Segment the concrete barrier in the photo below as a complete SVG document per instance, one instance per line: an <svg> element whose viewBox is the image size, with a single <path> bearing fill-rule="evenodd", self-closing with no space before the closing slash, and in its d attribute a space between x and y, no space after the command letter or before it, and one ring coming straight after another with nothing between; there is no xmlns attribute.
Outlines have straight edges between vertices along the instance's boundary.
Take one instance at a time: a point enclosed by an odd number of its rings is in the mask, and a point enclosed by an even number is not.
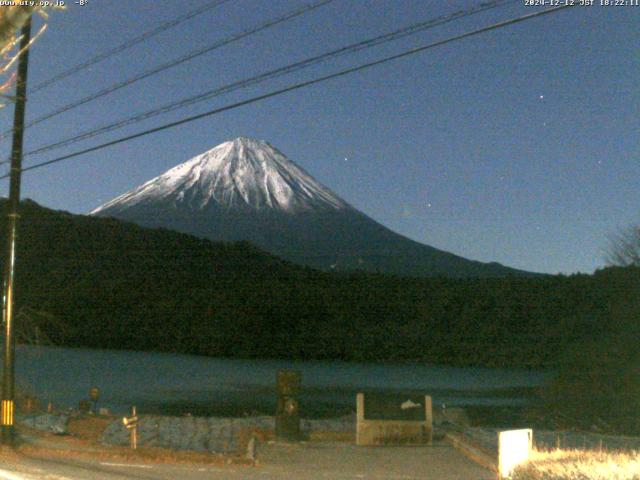
<svg viewBox="0 0 640 480"><path fill-rule="evenodd" d="M497 473L499 479L506 479L510 478L515 468L523 463L530 457L533 441L533 433L531 429L516 429L518 430L497 431L497 444L492 442L492 446L488 446L486 439L482 440L475 436L469 435L463 431L448 430L445 434L445 440L470 459L482 466Z"/></svg>
<svg viewBox="0 0 640 480"><path fill-rule="evenodd" d="M449 431L445 433L444 439L452 445L455 449L459 451L471 460L483 467L494 472L498 473L497 452L488 449L472 438L462 432L453 431Z"/></svg>

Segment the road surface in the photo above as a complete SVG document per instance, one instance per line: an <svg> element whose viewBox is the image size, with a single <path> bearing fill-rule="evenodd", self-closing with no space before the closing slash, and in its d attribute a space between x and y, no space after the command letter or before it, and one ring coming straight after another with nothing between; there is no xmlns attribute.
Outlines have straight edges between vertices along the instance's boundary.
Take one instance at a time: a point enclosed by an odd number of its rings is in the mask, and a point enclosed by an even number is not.
<svg viewBox="0 0 640 480"><path fill-rule="evenodd" d="M312 442L297 444L279 444L273 443L259 446L257 466L237 465L214 466L210 465L186 465L154 464L143 462L100 459L75 458L71 455L47 457L34 453L5 456L0 464L0 480L67 480L84 479L107 480L142 479L155 480L237 479L258 480L292 479L301 480L350 480L354 479L391 480L429 479L438 480L495 480L495 474L476 465L446 443L436 443L432 446L418 447L358 447L349 443L327 442Z"/></svg>

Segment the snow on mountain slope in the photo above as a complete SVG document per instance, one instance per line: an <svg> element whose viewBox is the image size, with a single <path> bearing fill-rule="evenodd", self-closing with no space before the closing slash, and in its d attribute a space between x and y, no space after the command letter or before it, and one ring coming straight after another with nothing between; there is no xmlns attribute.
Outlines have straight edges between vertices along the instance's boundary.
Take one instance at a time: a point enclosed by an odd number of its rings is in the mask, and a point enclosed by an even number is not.
<svg viewBox="0 0 640 480"><path fill-rule="evenodd" d="M135 206L151 202L169 203L176 207L183 206L196 210L202 210L212 202L224 207L257 210L270 209L292 214L310 209L324 209L339 210L351 207L269 144L263 141L241 137L222 144L176 167L132 190L93 210L90 214L100 214L120 212Z"/></svg>

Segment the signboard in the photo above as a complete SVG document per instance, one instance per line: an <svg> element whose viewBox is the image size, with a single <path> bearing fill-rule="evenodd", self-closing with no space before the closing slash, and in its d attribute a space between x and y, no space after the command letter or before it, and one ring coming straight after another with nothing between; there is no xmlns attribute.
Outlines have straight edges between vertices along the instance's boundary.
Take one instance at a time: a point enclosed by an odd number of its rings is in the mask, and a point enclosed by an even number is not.
<svg viewBox="0 0 640 480"><path fill-rule="evenodd" d="M278 396L294 396L300 394L301 384L301 376L300 372L289 370L281 370L277 372L277 392Z"/></svg>
<svg viewBox="0 0 640 480"><path fill-rule="evenodd" d="M364 418L368 420L389 420L426 421L425 401L425 397L420 395L387 394L367 393L364 397Z"/></svg>
<svg viewBox="0 0 640 480"><path fill-rule="evenodd" d="M130 447L133 449L137 449L138 418L137 413L136 407L132 405L131 416L129 417L123 417L122 420L124 427L129 430L130 434Z"/></svg>
<svg viewBox="0 0 640 480"><path fill-rule="evenodd" d="M428 444L432 443L432 402L430 396L398 393L390 394L366 393L368 394L358 393L357 398L357 420L356 445L405 445Z"/></svg>
<svg viewBox="0 0 640 480"><path fill-rule="evenodd" d="M138 418L137 416L134 416L130 417L123 417L122 422L123 420L123 425L128 429L136 428L138 424Z"/></svg>

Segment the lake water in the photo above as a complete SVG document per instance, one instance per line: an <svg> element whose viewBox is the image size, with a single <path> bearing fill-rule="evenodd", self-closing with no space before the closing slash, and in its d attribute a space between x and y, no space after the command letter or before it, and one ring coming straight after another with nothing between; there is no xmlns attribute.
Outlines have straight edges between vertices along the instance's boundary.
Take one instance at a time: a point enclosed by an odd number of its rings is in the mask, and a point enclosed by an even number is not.
<svg viewBox="0 0 640 480"><path fill-rule="evenodd" d="M464 368L417 364L380 364L341 362L222 359L177 354L23 346L16 348L16 382L19 388L34 395L43 403L51 401L59 408L76 407L80 399L86 399L92 385L100 389L99 407L106 407L115 412L126 412L133 404L146 413L210 415L237 415L257 413L274 413L276 372L281 369L294 369L301 372L303 391L301 403L309 416L329 416L345 414L355 409L355 394L359 391L383 391L394 390L432 395L435 404L460 405L510 405L526 403L527 390L546 384L550 375L546 372L514 369Z"/></svg>

